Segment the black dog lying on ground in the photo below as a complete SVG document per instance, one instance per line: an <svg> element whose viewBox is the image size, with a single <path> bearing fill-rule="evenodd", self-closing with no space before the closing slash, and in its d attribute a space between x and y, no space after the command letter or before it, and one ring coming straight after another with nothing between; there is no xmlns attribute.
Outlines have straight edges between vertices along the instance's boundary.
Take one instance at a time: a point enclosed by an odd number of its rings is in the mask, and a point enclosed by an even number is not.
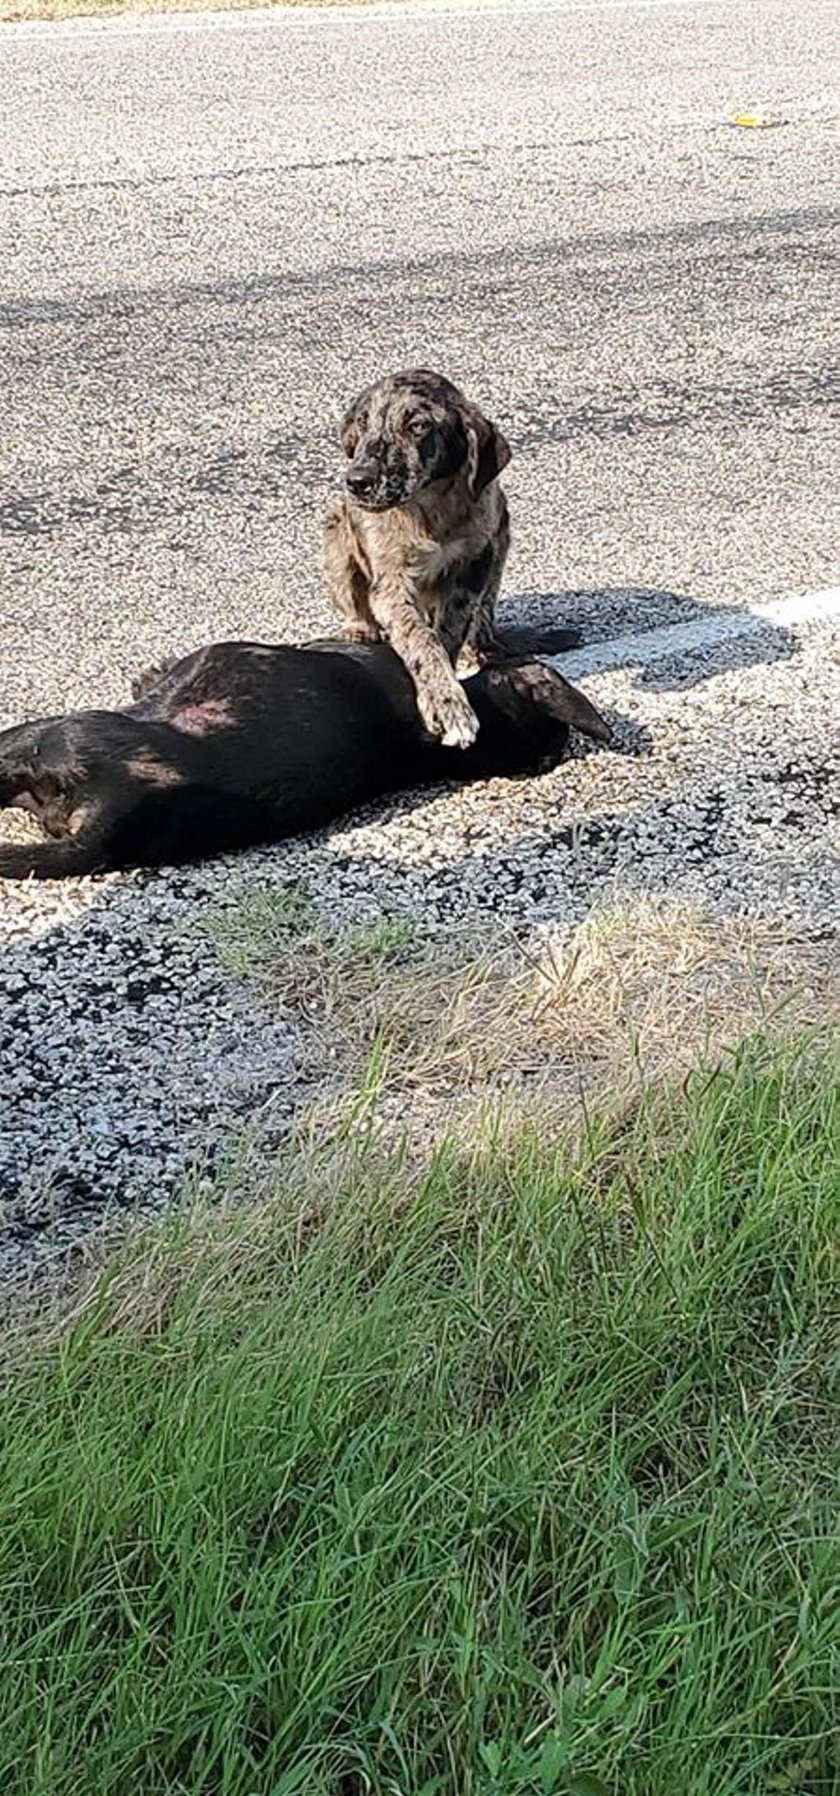
<svg viewBox="0 0 840 1796"><path fill-rule="evenodd" d="M406 786L538 773L556 764L566 750L570 726L601 742L609 741L609 728L588 700L551 668L533 661L502 661L465 681L465 692L481 724L476 742L468 749L444 747L425 732L417 710L411 679L391 647L326 641L300 647L234 643L208 647L135 682L135 702L122 711L88 711L28 723L0 734L0 806L31 810L50 839L40 843L0 845L0 878L55 878L110 869L181 863L277 840L320 826L365 801Z"/></svg>

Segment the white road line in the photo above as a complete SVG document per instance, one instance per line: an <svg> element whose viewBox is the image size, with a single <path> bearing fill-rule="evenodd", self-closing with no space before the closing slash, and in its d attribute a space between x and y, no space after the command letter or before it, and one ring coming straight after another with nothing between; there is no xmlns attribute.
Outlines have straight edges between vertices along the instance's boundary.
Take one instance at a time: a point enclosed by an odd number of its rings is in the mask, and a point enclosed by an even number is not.
<svg viewBox="0 0 840 1796"><path fill-rule="evenodd" d="M0 39L6 43L44 38L63 45L85 38L141 37L187 33L289 29L317 31L352 24L422 23L427 20L474 19L501 14L538 16L556 14L578 14L636 10L644 12L700 7L721 11L725 0L384 0L370 4L256 7L253 11L210 10L187 13L117 15L96 19L85 16L63 20L19 22L0 25Z"/></svg>
<svg viewBox="0 0 840 1796"><path fill-rule="evenodd" d="M798 624L815 624L840 619L840 587L832 587L752 605L741 610L715 609L698 619L644 631L628 633L564 654L556 659L557 669L572 680L618 668L646 666L699 650L709 649L728 642L760 635L769 623L782 628L794 628Z"/></svg>

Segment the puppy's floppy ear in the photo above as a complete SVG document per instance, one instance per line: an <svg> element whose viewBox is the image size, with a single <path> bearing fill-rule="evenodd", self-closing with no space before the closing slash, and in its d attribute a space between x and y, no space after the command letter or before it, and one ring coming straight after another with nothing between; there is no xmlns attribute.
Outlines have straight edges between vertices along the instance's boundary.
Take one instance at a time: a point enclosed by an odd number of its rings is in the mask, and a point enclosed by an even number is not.
<svg viewBox="0 0 840 1796"><path fill-rule="evenodd" d="M470 493L474 498L498 475L511 459L511 449L499 428L475 409L471 408L464 418L468 449L467 458L467 474Z"/></svg>

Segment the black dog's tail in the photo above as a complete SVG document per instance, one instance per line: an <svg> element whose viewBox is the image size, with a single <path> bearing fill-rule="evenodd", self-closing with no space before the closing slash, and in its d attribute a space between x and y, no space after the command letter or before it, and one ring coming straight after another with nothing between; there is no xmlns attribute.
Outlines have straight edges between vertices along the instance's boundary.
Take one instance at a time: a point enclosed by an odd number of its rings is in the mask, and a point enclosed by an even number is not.
<svg viewBox="0 0 840 1796"><path fill-rule="evenodd" d="M101 842L99 837L89 833L36 843L6 844L0 846L0 879L23 880L32 877L44 879L78 876L102 869Z"/></svg>

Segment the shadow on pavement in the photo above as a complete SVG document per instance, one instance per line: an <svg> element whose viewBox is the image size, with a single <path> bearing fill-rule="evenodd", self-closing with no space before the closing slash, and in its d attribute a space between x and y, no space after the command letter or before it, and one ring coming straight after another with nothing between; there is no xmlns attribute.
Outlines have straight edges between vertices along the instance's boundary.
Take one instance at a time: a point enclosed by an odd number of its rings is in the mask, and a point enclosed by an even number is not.
<svg viewBox="0 0 840 1796"><path fill-rule="evenodd" d="M562 625L577 628L581 634L580 655L589 655L592 673L636 668L639 684L648 689L668 691L689 688L727 671L786 660L797 653L796 635L780 625L751 613L748 606L704 604L685 594L651 588L609 587L586 590L531 591L507 595L499 605L499 622L548 628ZM571 661L570 678L582 677ZM647 656L644 638L650 636Z"/></svg>

